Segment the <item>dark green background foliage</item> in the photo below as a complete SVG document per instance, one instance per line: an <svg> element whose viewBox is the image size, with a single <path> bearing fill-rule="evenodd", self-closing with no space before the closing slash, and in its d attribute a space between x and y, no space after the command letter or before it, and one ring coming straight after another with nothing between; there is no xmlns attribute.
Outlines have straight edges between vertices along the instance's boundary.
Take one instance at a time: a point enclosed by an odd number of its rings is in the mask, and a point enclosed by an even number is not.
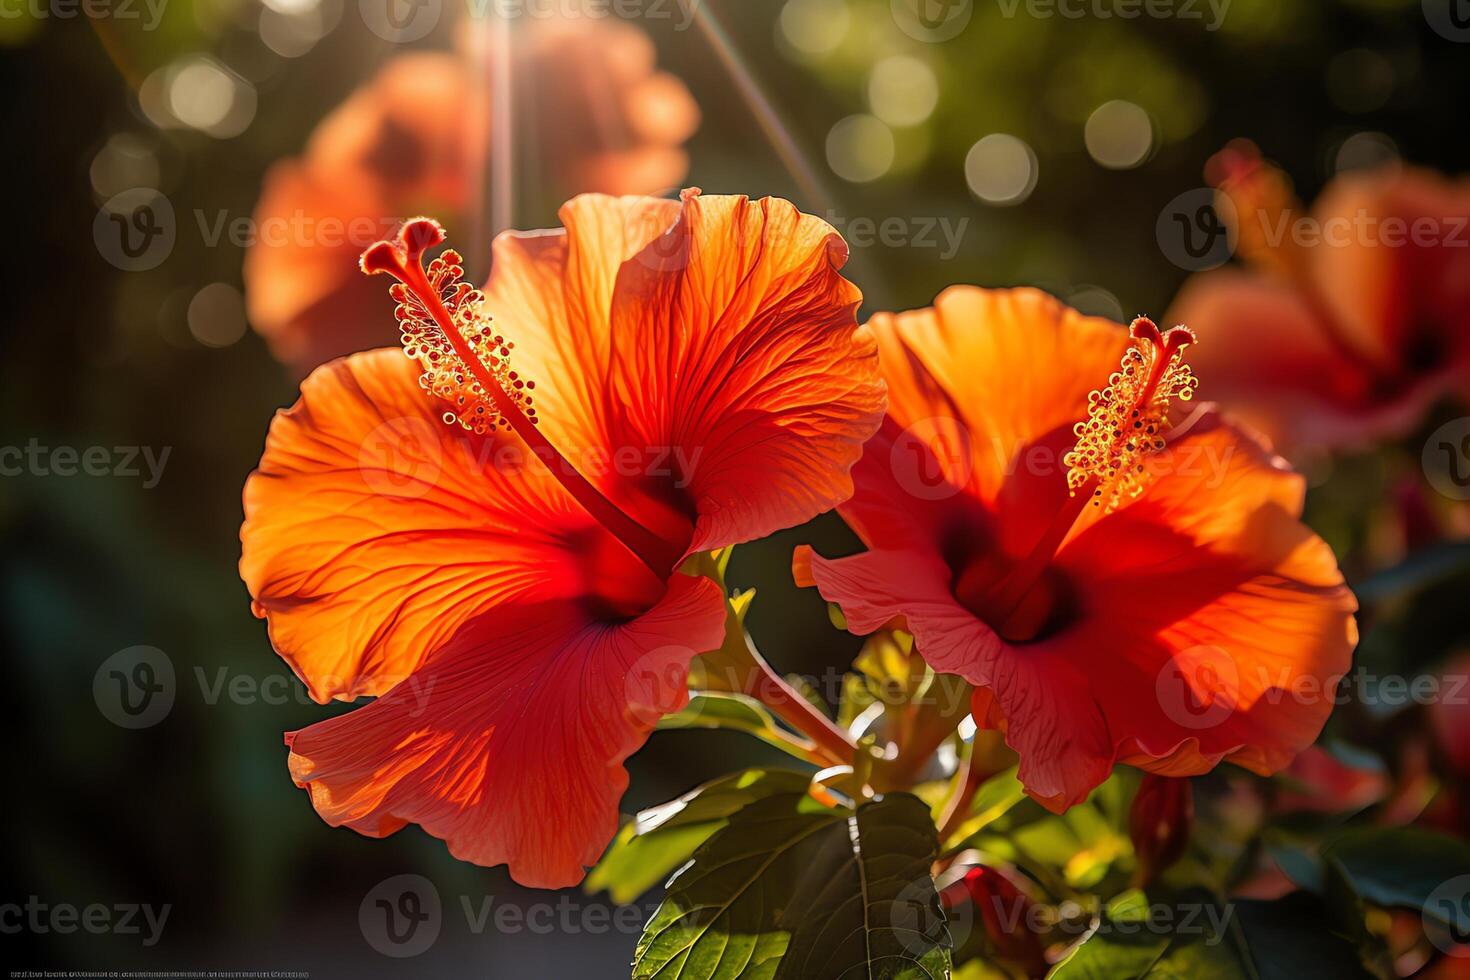
<svg viewBox="0 0 1470 980"><path fill-rule="evenodd" d="M222 350L195 343L184 321L188 297L208 282L240 283L240 249L203 244L194 214L249 216L267 166L300 148L314 123L393 53L347 14L312 52L261 74L257 118L242 135L222 142L192 131L157 132L138 114L131 85L189 50L254 59L248 16L205 16L204 0L175 0L157 34L50 18L23 39L9 20L0 54L6 198L0 444L171 448L158 486L123 477L19 476L0 479L0 624L5 642L3 779L9 788L0 902L172 904L162 942L150 949L128 935L0 934L1 959L12 969L303 969L317 976L626 977L638 930L579 929L575 935L470 930L461 902L606 904L606 897L535 895L513 885L504 871L462 865L414 827L382 842L325 826L287 776L281 735L341 709L312 705L272 651L236 574L241 483L257 461L271 412L293 401L295 384L252 332ZM833 219L968 220L958 252L877 244L854 248L850 269L872 309L924 305L947 283L1040 284L1066 297L1100 285L1122 313L1161 313L1183 277L1153 239L1159 209L1177 193L1200 186L1203 161L1230 137L1250 136L1286 168L1308 200L1329 176L1339 146L1354 132L1384 132L1407 159L1457 173L1468 160L1463 98L1470 89L1470 47L1448 43L1428 29L1417 1L1234 0L1220 32L1182 21L1004 18L996 4L978 4L970 29L946 45L921 46L894 29L885 0L849 0L858 46L816 66L783 56L776 41L777 0L705 0L821 179L821 199L809 199L786 171L704 37L649 21L664 66L684 78L705 111L689 180L709 192L778 193ZM791 548L807 541L833 555L857 542L830 516L737 552L730 584L760 590L748 624L778 668L817 676L848 666L859 642L831 627L822 601L790 583ZM180 247L152 272L121 273L99 256L90 232L97 209L88 170L106 138L139 133L160 160L160 185L179 210ZM866 71L879 55L908 52L928 59L942 86L934 116L902 137L899 165L887 178L854 186L827 172L822 144L834 122L865 107ZM1463 573L1372 611L1361 657L1380 672L1421 670L1468 640ZM773 749L736 734L683 728L658 733L632 761L628 813L673 798L705 780L781 758ZM1339 461L1311 502L1311 516L1358 582L1375 570L1369 515L1415 457L1391 452ZM444 927L436 946L406 967L371 950L358 927L359 904L378 881L408 871L428 876L444 899ZM171 714L152 728L125 732L101 716L91 695L94 672L112 653L142 643L166 651L179 689ZM962 161L976 138L1011 131L1035 147L1040 175L1033 195L1018 208L985 207L967 192ZM1088 158L1081 129L1092 108L1115 97L1138 103L1156 119L1159 145L1135 170L1107 171ZM1333 727L1373 747L1407 722L1347 706ZM529 181L518 200L517 225L539 227L553 220L554 193ZM1369 88L1352 66L1366 63L1377 73ZM1280 931L1294 920L1272 916L1260 928ZM447 47L447 29L419 46ZM656 886L637 922L658 907ZM686 871L669 902L696 880Z"/></svg>

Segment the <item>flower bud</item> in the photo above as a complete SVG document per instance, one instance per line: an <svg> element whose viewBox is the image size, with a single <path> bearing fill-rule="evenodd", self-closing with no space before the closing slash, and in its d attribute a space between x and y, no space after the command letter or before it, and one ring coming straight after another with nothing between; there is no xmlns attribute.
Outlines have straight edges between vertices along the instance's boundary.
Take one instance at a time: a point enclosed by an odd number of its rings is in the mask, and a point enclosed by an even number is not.
<svg viewBox="0 0 1470 980"><path fill-rule="evenodd" d="M1147 887L1182 856L1188 843L1194 816L1192 788L1189 779L1146 774L1134 799L1130 815L1130 833L1137 860L1136 884L1140 887Z"/></svg>
<svg viewBox="0 0 1470 980"><path fill-rule="evenodd" d="M962 878L944 889L940 894L941 902L947 912L969 901L977 912L996 957L1024 970L1027 977L1043 977L1048 967L1040 938L1035 929L1034 903L1002 872L992 867L979 865L969 869Z"/></svg>

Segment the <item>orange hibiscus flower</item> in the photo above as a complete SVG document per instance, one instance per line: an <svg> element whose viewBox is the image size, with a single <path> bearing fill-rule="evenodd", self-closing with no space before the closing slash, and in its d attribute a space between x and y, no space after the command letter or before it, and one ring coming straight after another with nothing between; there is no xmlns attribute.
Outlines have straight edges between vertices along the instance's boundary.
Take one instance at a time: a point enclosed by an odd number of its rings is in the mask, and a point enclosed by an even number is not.
<svg viewBox="0 0 1470 980"><path fill-rule="evenodd" d="M1225 268L1197 275L1187 282L1170 313L1171 321L1189 323L1202 340L1194 365L1210 382L1212 396L1285 446L1352 445L1405 433L1420 421L1428 405L1448 392L1470 393L1470 182L1452 182L1430 172L1400 166L1336 177L1307 214L1292 196L1286 176L1261 160L1253 145L1238 141L1213 158L1206 172L1230 206L1221 208L1236 236L1236 251L1253 269Z"/></svg>
<svg viewBox="0 0 1470 980"><path fill-rule="evenodd" d="M266 176L254 219L259 236L245 256L244 275L250 319L278 358L303 373L335 356L395 342L391 326L380 316L381 290L355 272L356 256L408 216L425 212L451 221L479 210L478 196L489 186L483 167L489 136L491 99L469 57L449 53L413 53L392 58L375 77L320 123L301 158L279 162ZM639 28L622 22L580 17L529 21L515 39L518 112L526 120L555 120L554 125L536 126L534 144L522 149L562 198L585 191L619 194L657 193L678 185L688 169L683 144L698 125L698 108L680 80L656 69L653 44Z"/></svg>
<svg viewBox="0 0 1470 980"><path fill-rule="evenodd" d="M689 190L681 201L583 196L564 206L564 232L502 235L494 245L494 274L483 293L460 281L459 255L448 251L423 268L423 253L444 238L437 223L419 218L363 255L364 270L390 274L406 351L378 350L331 362L306 379L299 403L276 416L260 466L246 484L241 573L278 649L319 702L379 694L373 703L289 735L291 774L326 821L379 837L412 822L446 841L455 856L483 865L505 863L522 884L552 887L576 883L615 833L627 759L661 715L684 706L688 661L724 638L725 598L713 581L677 571L687 556L764 536L831 508L851 494L850 469L882 417L883 393L873 339L855 323L859 291L839 274L847 249L833 228L779 200L700 196Z"/></svg>
<svg viewBox="0 0 1470 980"><path fill-rule="evenodd" d="M933 308L872 319L891 400L887 419L854 471L856 495L838 510L868 546L868 552L832 561L799 551L796 574L842 608L851 631L864 634L897 619L914 635L917 648L936 670L960 675L978 688L973 708L977 724L1002 730L1020 757L1020 777L1030 795L1057 812L1081 800L1121 761L1167 776L1199 774L1227 758L1257 772L1272 773L1313 741L1332 707L1323 686L1347 670L1355 640L1354 603L1328 547L1299 522L1304 483L1262 444L1205 406L1171 426L1171 401L1190 398L1196 383L1182 357L1193 336L1181 327L1163 334L1146 318L1127 328L1077 313L1035 290L993 291L955 286Z"/></svg>

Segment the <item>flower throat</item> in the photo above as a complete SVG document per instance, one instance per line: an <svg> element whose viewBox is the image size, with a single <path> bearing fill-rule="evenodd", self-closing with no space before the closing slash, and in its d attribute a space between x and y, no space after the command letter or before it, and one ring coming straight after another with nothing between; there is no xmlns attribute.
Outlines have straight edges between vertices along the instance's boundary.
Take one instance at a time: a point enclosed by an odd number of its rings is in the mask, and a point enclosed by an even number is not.
<svg viewBox="0 0 1470 980"><path fill-rule="evenodd" d="M1183 360L1183 351L1196 340L1192 331L1181 326L1162 333L1151 319L1139 317L1130 326L1131 345L1124 354L1119 369L1109 376L1106 386L1089 394L1087 416L1072 429L1078 440L1064 458L1069 495L1029 552L982 602L988 620L1004 638L1020 642L1036 638L1055 616L1044 594L1055 590L1039 588L1053 558L1086 509L1110 512L1140 496L1149 483L1148 459L1165 448L1171 402L1192 400L1198 381Z"/></svg>
<svg viewBox="0 0 1470 980"><path fill-rule="evenodd" d="M402 225L394 241L378 241L362 254L359 265L365 274L385 273L398 280L390 288L405 354L421 366L420 386L453 406L442 417L447 424L456 424L477 435L490 435L502 429L514 432L549 468L560 484L589 514L662 579L670 573L681 557L677 548L636 521L589 483L538 428L532 394L535 382L521 377L509 364L514 344L496 331L492 317L484 310L484 293L464 282L460 253L447 249L424 269L423 253L445 241L444 229L433 219L415 218Z"/></svg>

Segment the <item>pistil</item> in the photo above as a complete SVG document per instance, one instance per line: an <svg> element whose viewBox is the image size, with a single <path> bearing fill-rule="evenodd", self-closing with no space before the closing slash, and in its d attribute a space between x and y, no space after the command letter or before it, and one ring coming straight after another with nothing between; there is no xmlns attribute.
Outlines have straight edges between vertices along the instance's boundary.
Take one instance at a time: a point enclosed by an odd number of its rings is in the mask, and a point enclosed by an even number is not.
<svg viewBox="0 0 1470 980"><path fill-rule="evenodd" d="M1140 316L1131 325L1132 346L1126 352L1119 370L1110 376L1106 388L1090 393L1088 417L1074 426L1077 442L1065 458L1069 496L1022 560L985 604L992 624L1003 637L1029 639L1018 634L1038 630L1044 625L1019 612L1086 511L1110 511L1142 494L1148 482L1147 458L1164 449L1169 410L1173 400L1191 400L1197 381L1182 360L1183 350L1196 340L1192 332L1181 326L1162 334L1152 320Z"/></svg>
<svg viewBox="0 0 1470 980"><path fill-rule="evenodd" d="M399 281L393 288L407 354L426 368L420 382L427 390L449 400L458 411L446 413L445 420L482 434L504 427L513 431L585 510L661 579L668 577L681 557L677 548L633 519L584 478L538 428L529 392L535 385L510 369L508 360L513 344L494 332L489 316L483 311L483 294L461 281L463 271L458 254L447 250L424 271L422 253L446 240L442 227L432 219L420 218L404 223L395 241L379 241L363 253L360 264L366 274L386 273Z"/></svg>

